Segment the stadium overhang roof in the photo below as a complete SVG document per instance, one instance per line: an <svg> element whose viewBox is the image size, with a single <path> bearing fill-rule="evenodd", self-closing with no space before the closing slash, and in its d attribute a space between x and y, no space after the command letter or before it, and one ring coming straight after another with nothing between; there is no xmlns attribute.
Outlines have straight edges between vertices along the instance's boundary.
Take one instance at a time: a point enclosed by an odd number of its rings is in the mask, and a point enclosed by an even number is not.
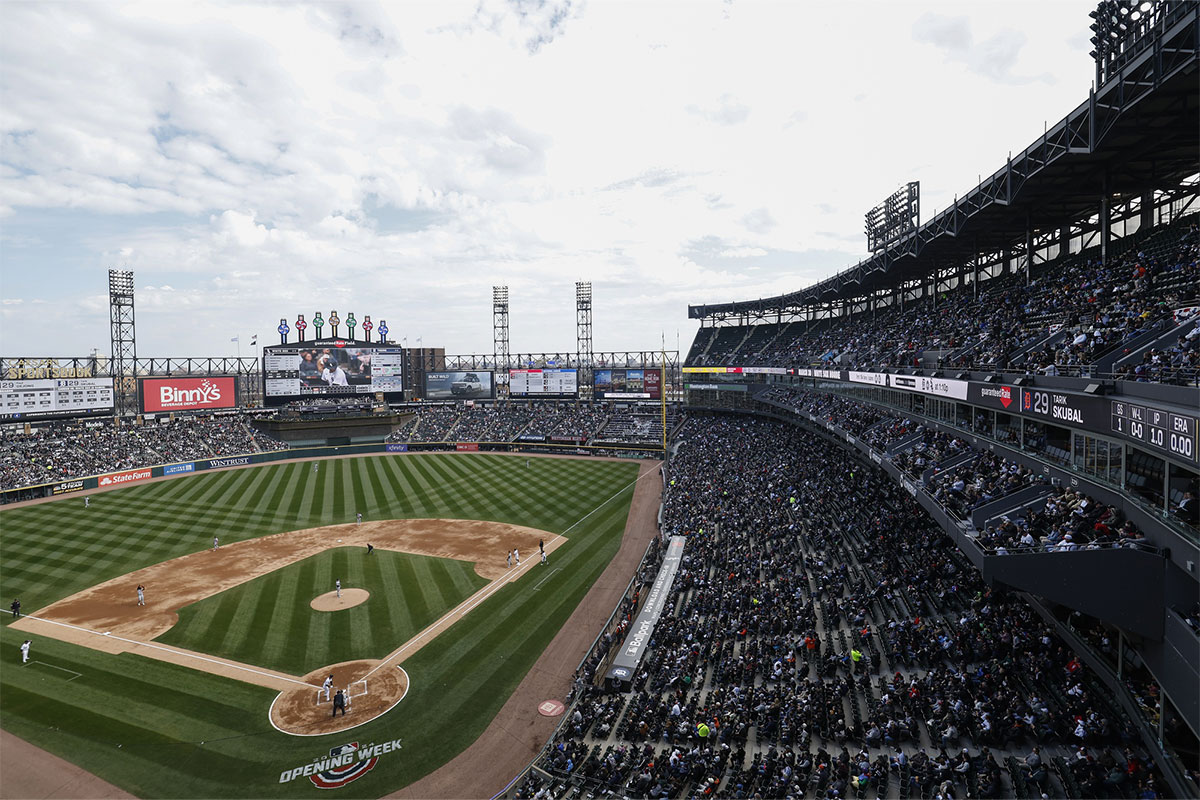
<svg viewBox="0 0 1200 800"><path fill-rule="evenodd" d="M979 185L888 250L875 255L830 278L796 292L759 300L689 306L689 319L743 315L762 316L793 311L826 301L854 298L932 274L937 269L964 263L981 253L999 251L1025 239L1028 231L1060 228L1097 213L1102 196L1128 198L1174 184L1200 171L1200 61L1200 3L1187 3L1168 21L1154 45L1128 64L1074 110Z"/></svg>

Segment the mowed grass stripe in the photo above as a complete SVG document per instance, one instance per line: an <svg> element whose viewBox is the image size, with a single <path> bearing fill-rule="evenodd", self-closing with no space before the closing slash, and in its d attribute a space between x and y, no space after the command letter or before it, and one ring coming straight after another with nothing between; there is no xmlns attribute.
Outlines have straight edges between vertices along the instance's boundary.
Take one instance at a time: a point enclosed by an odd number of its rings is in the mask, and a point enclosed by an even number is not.
<svg viewBox="0 0 1200 800"><path fill-rule="evenodd" d="M182 609L181 623L156 641L300 675L325 664L386 655L485 584L469 563L379 550L369 557L361 547L332 549ZM309 605L313 597L331 590L340 576L343 588L365 588L371 595L365 604L332 612L315 612Z"/></svg>
<svg viewBox="0 0 1200 800"><path fill-rule="evenodd" d="M130 682L105 693L78 681L53 685L80 689L77 714L52 691L26 692L31 702L12 714L11 690L56 679L16 668L0 671L4 727L142 796L224 796L241 793L275 797L318 794L302 780L278 785L279 767L307 763L313 758L313 741L279 735L262 722L274 692L128 654L117 656L41 639L36 645L39 658L70 652L73 657L61 664L105 665L95 673L127 673ZM604 508L573 530L550 563L557 568L536 594L527 590L546 574L538 568L455 624L456 636L439 636L405 664L414 680L410 696L383 720L364 726L354 737L382 741L406 730L404 758L387 759L345 791L348 796L380 796L428 772L464 748L485 726L615 552L624 524L623 511ZM256 467L271 474L254 509L230 504L248 469L198 475L101 494L85 514L79 498L1 512L0 578L30 609L132 569L138 559L157 561L210 546L212 529L231 523L238 539L320 524L325 520L309 516L301 523L299 484L307 478L310 499L329 485L305 463ZM354 459L366 472L381 475L380 513L371 518L418 516L485 517L556 531L569 527L635 477L635 464L534 459L528 469L519 458L451 455ZM347 620L350 648L359 648L359 630L381 635L392 615L409 609L393 599L404 590L386 582L378 597L389 602L324 615ZM307 608L316 579L297 592L296 582L281 578L270 622L285 621L274 639L255 645L263 654L286 643L304 652L298 621L286 624L289 583L295 604ZM182 697L156 704L164 711L143 729L123 718L121 707L129 694L146 700L172 693ZM66 518L80 541L66 544L89 554L83 563L47 570L42 559L71 536ZM410 466L424 460L441 465L438 473L455 482L437 493L419 486L425 475ZM5 626L0 632L0 665L11 667L22 637ZM456 685L461 696L451 696L441 684L447 676L475 672L477 679ZM434 581L479 580L466 564L463 573L428 571ZM252 613L245 613L248 628L256 628L271 590L264 588ZM144 743L127 750L112 747L140 731ZM364 561L359 565L365 583L373 566L383 578L390 570ZM510 592L538 597L534 605L522 606ZM467 486L479 488L483 499L458 495ZM442 590L427 586L424 592L436 602L444 598ZM136 513L126 513L125 494L136 498ZM495 640L478 634L507 627ZM9 555L40 556L24 564ZM502 660L489 647L509 648ZM628 493L610 503L628 506ZM512 495L502 502L488 495Z"/></svg>

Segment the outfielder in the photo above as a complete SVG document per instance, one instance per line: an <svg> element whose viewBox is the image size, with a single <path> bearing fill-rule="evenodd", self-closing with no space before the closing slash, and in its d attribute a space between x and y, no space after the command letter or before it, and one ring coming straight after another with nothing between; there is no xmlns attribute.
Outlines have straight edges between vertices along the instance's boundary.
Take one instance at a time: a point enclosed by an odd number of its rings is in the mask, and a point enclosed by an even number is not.
<svg viewBox="0 0 1200 800"><path fill-rule="evenodd" d="M85 509L90 507L90 497L85 497Z"/></svg>
<svg viewBox="0 0 1200 800"><path fill-rule="evenodd" d="M26 640L20 647L22 653L22 657L23 663L28 662L29 658L29 653L31 645L31 640Z"/></svg>

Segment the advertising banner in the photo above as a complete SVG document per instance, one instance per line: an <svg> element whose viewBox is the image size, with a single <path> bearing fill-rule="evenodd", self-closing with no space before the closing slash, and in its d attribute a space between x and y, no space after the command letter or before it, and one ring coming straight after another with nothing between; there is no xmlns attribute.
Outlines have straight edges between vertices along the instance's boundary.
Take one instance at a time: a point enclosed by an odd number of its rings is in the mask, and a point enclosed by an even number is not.
<svg viewBox="0 0 1200 800"><path fill-rule="evenodd" d="M164 476L167 475L171 475L194 472L196 463L192 462L185 463L175 464L164 466L163 471Z"/></svg>
<svg viewBox="0 0 1200 800"><path fill-rule="evenodd" d="M250 455L234 457L209 459L207 469L213 469L245 465L250 463Z"/></svg>
<svg viewBox="0 0 1200 800"><path fill-rule="evenodd" d="M494 389L493 372L484 370L469 371L429 372L425 373L425 400L457 400L488 399L494 397Z"/></svg>
<svg viewBox="0 0 1200 800"><path fill-rule="evenodd" d="M456 443L456 451L463 452L475 452L479 450L479 443L461 443Z"/></svg>
<svg viewBox="0 0 1200 800"><path fill-rule="evenodd" d="M631 680L648 646L654 628L665 607L672 583L679 568L686 542L686 536L672 536L661 566L641 611L633 623L623 646L614 659L606 677L612 680L627 682Z"/></svg>
<svg viewBox="0 0 1200 800"><path fill-rule="evenodd" d="M22 380L0 380L0 418L4 420L56 416L79 416L93 414L111 413L113 408L113 383L111 378L61 378L57 379Z"/></svg>
<svg viewBox="0 0 1200 800"><path fill-rule="evenodd" d="M387 443L385 447L386 452L408 452L409 447L407 443Z"/></svg>
<svg viewBox="0 0 1200 800"><path fill-rule="evenodd" d="M99 477L98 484L100 487L104 487L127 484L148 479L153 475L151 469L147 468L145 469L136 469L106 474Z"/></svg>
<svg viewBox="0 0 1200 800"><path fill-rule="evenodd" d="M205 377L201 378L139 378L139 393L141 400L141 410L145 413L235 408L237 404L236 395L236 379L232 377Z"/></svg>
<svg viewBox="0 0 1200 800"><path fill-rule="evenodd" d="M891 388L913 391L936 396L961 400L967 400L969 385L968 381L909 375L885 375Z"/></svg>
<svg viewBox="0 0 1200 800"><path fill-rule="evenodd" d="M54 485L52 488L52 494L57 495L71 493L79 491L84 488L84 480L80 479L76 480L66 481Z"/></svg>

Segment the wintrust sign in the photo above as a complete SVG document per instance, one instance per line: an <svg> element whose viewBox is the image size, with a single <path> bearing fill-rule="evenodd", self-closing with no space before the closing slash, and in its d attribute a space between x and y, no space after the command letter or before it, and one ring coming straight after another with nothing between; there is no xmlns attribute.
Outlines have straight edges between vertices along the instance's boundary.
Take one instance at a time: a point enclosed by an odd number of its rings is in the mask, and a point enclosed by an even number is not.
<svg viewBox="0 0 1200 800"><path fill-rule="evenodd" d="M203 378L146 378L141 381L142 410L146 413L158 412L234 408L236 404L236 379L232 377L207 377Z"/></svg>

